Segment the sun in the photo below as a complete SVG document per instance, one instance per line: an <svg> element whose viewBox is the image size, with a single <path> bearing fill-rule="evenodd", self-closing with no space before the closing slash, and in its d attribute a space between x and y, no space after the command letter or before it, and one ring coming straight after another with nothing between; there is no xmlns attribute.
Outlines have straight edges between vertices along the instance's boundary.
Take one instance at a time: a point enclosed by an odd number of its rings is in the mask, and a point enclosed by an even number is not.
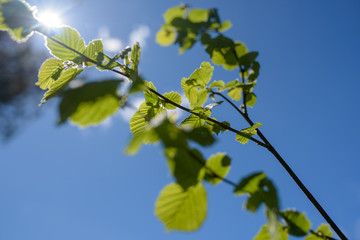
<svg viewBox="0 0 360 240"><path fill-rule="evenodd" d="M37 19L43 24L47 27L50 28L59 27L62 23L62 21L59 14L53 11L42 11L44 12L39 12L38 16L37 14Z"/></svg>

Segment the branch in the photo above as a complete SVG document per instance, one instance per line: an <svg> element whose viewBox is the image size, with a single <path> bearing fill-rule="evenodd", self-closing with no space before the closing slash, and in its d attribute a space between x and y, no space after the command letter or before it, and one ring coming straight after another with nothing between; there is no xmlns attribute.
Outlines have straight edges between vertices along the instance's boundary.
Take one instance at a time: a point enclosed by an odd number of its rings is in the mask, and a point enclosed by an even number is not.
<svg viewBox="0 0 360 240"><path fill-rule="evenodd" d="M305 186L302 182L297 176L291 168L276 150L270 143L258 128L257 132L262 141L264 142L266 147L273 155L283 167L310 201L315 207L318 211L329 224L337 234L342 240L347 240L346 236L344 235L340 229L335 223L316 199ZM212 93L220 96L226 101L232 105L244 118L249 124L250 126L254 125L253 121L249 118L248 114L246 114L242 112L226 97L222 94L220 93L214 92Z"/></svg>

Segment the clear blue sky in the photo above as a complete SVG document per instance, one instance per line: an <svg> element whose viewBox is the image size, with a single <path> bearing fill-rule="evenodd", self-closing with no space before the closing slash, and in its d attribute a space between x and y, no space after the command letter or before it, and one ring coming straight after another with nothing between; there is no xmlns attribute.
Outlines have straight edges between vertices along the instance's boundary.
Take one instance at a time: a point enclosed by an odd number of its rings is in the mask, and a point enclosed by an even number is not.
<svg viewBox="0 0 360 240"><path fill-rule="evenodd" d="M313 0L295 1L275 0L199 1L188 2L195 7L218 7L222 19L232 21L234 27L225 34L232 38L242 41L252 50L260 51L261 74L255 91L259 100L250 113L254 121L263 123L262 131L303 181L349 238L360 240L360 156L359 152L360 118L359 108L360 2L356 0L342 1L335 0L327 1ZM27 124L23 131L9 143L0 147L0 240L88 240L197 239L251 239L265 222L263 213L252 214L243 210L244 198L233 196L231 187L224 184L213 187L207 185L209 206L207 219L199 231L189 234L174 232L166 233L165 228L154 215L154 204L160 190L172 180L159 146L145 146L136 157L124 156L123 149L131 135L128 124L118 115L113 117L110 124L88 129L80 129L69 124L56 128L57 112L57 100L52 100L41 108L41 117ZM180 90L180 80L209 59L199 44L179 57L176 47L162 48L154 42L155 35L162 22L162 15L166 9L179 3L175 1L152 1L140 0L124 1L112 0L104 1L84 0L74 5L74 1L32 0L30 4L39 6L39 11L52 6L57 9L69 8L64 17L67 24L76 28L87 41L98 38L100 29L107 27L110 37L120 39L126 45L132 31L140 26L149 26L150 32L141 58L141 71L147 80L154 82L160 92ZM282 208L294 207L307 213L315 228L324 221L272 156L267 152L254 144L239 145L230 132L220 136L216 146L203 150L205 157L217 152L226 152L232 157L233 163L229 178L235 181L255 171L265 171L278 187ZM243 128L247 125L230 107L224 107L224 111L215 110L213 114L217 119L231 121L236 128ZM213 79L229 81L238 77L236 72L227 72L216 66Z"/></svg>

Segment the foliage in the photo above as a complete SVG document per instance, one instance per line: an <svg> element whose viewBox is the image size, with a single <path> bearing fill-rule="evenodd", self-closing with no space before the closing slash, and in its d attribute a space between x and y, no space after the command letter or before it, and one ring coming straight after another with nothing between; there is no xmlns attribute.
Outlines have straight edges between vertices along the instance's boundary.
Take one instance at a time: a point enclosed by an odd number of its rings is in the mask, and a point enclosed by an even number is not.
<svg viewBox="0 0 360 240"><path fill-rule="evenodd" d="M185 5L169 8L164 15L164 22L156 37L157 42L165 47L171 44L179 45L179 53L191 49L197 41L203 46L212 63L204 62L187 77L181 79L181 87L190 104L190 109L183 106L181 94L173 91L162 94L158 92L153 82L143 80L138 71L141 50L139 44L121 51L112 57L104 54L102 40L93 40L86 45L85 41L75 29L65 26L54 29L48 29L38 22L25 2L20 0L1 0L0 29L9 32L16 41L23 41L34 32L44 35L47 47L53 57L46 60L40 68L37 85L46 92L40 103L44 103L56 95L61 97L59 122L63 123L69 120L82 127L98 124L126 105L129 96L140 91L143 92L145 100L130 120L130 130L134 134L125 151L130 154L135 154L143 144L160 142L175 182L168 185L162 190L156 202L155 213L168 230L194 231L201 226L207 215L207 199L204 181L214 185L224 182L233 186L235 195L246 195L245 208L254 213L264 206L267 224L262 227L255 239L288 239L288 235L303 236L309 239L331 236L329 229L324 224L316 231L312 231L310 222L303 213L292 210L281 211L276 188L270 179L262 172L249 175L241 179L237 184L225 178L231 168L231 158L225 153L215 153L207 159L201 153L201 148L211 145L216 141L214 136L226 131L234 132L236 140L243 144L252 141L272 152L277 159L281 158L259 130L261 123L252 123L247 111L247 107L253 107L256 102L255 88L259 74L260 65L257 60L258 52L248 50L244 43L232 40L222 34L231 27L231 21L221 21L217 9L191 9ZM121 95L117 89L122 85L120 80L108 80L87 83L77 88L70 88L68 84L87 68L93 66L101 70L113 71L132 81L131 87ZM204 106L209 99L214 99L215 95L222 97L223 101L229 102L251 126L240 130L233 129L230 123L217 121L212 115L212 109L223 102L214 102ZM212 64L221 66L226 70L239 69L239 78L228 82L212 80L214 68ZM179 108L190 114L178 124L168 110ZM242 101L241 108L236 107L231 101ZM255 138L259 134L260 140Z"/></svg>

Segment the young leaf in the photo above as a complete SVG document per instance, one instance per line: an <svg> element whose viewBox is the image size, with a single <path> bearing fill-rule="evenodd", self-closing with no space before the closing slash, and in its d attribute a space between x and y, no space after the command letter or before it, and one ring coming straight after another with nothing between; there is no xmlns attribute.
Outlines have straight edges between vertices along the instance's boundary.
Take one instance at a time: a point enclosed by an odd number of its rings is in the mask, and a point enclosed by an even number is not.
<svg viewBox="0 0 360 240"><path fill-rule="evenodd" d="M164 46L168 46L172 44L175 41L176 37L176 33L175 28L174 28L170 26L164 26L157 32L156 37L156 42L161 45Z"/></svg>
<svg viewBox="0 0 360 240"><path fill-rule="evenodd" d="M307 234L310 231L311 225L310 221L306 217L305 213L300 213L294 210L287 210L281 213L281 214L288 226L288 233L294 236L303 236Z"/></svg>
<svg viewBox="0 0 360 240"><path fill-rule="evenodd" d="M220 80L221 81L214 81L210 84L209 88L224 88L225 84L224 82Z"/></svg>
<svg viewBox="0 0 360 240"><path fill-rule="evenodd" d="M202 156L200 152L194 149L190 149L187 147L180 147L175 151L171 154L167 154L168 162L170 168L173 175L176 179L178 184L185 190L190 187L197 184L198 182L202 180L204 176L202 171L205 161Z"/></svg>
<svg viewBox="0 0 360 240"><path fill-rule="evenodd" d="M64 70L65 66L63 65L63 61L58 59L52 58L48 58L42 65L39 71L38 78L38 82L36 82L36 85L39 85L40 88L44 90L48 89L59 77L62 71Z"/></svg>
<svg viewBox="0 0 360 240"><path fill-rule="evenodd" d="M253 93L250 93L246 94L246 105L252 107L254 106L257 100L256 95Z"/></svg>
<svg viewBox="0 0 360 240"><path fill-rule="evenodd" d="M163 16L166 23L171 23L174 19L179 18L183 18L186 12L187 8L186 6L178 6L171 8L167 10Z"/></svg>
<svg viewBox="0 0 360 240"><path fill-rule="evenodd" d="M90 42L86 48L83 54L90 59L91 59L96 62L97 62L97 60L99 53L103 53L103 45L101 40L94 40ZM89 67L90 66L96 65L97 64L87 61L85 61L85 65Z"/></svg>
<svg viewBox="0 0 360 240"><path fill-rule="evenodd" d="M258 191L259 191L260 187L260 183L266 178L266 174L261 172L257 173L255 173L242 179L238 185L236 187L234 191L235 194L240 194L238 195L247 194L253 194Z"/></svg>
<svg viewBox="0 0 360 240"><path fill-rule="evenodd" d="M55 34L50 37L57 41L53 41L51 38L46 38L46 45L49 49L52 55L64 61L72 61L78 64L82 63L84 59L77 53L83 53L85 50L85 44L84 39L80 38L80 34L74 29L66 26L56 29ZM58 43L59 42L67 46L66 47Z"/></svg>
<svg viewBox="0 0 360 240"><path fill-rule="evenodd" d="M155 213L165 226L167 230L193 231L199 228L202 224L206 217L207 207L207 201L206 192L204 186L200 183L185 190L177 183L172 183L164 188L161 192L157 200L155 208Z"/></svg>
<svg viewBox="0 0 360 240"><path fill-rule="evenodd" d="M249 143L248 142L250 137L252 137L252 135L256 135L257 133L256 129L263 125L260 123L255 123L254 125L248 128L246 128L240 131L240 133L236 134L236 140L243 144Z"/></svg>
<svg viewBox="0 0 360 240"><path fill-rule="evenodd" d="M187 139L191 140L203 146L208 146L214 143L215 140L208 129L209 128L201 127L195 127L189 131L185 130L184 133Z"/></svg>
<svg viewBox="0 0 360 240"><path fill-rule="evenodd" d="M139 43L138 42L134 44L132 49L130 58L132 63L131 68L133 70L137 71L140 60L140 57L141 51Z"/></svg>
<svg viewBox="0 0 360 240"><path fill-rule="evenodd" d="M206 22L208 20L210 11L209 10L201 9L192 9L188 14L188 18L191 22L195 23Z"/></svg>
<svg viewBox="0 0 360 240"><path fill-rule="evenodd" d="M88 83L80 87L65 91L59 107L60 113L60 123L65 122L69 117L72 122L82 127L86 127L92 125L96 125L100 123L108 117L116 112L120 107L119 99L117 95L117 88L122 81L118 80L108 80L100 82L94 82Z"/></svg>
<svg viewBox="0 0 360 240"><path fill-rule="evenodd" d="M145 102L148 102L153 104L154 105L158 102L159 98L156 94L147 89L145 89L144 92ZM144 81L143 84L148 88L152 89L156 91L156 89L152 82Z"/></svg>
<svg viewBox="0 0 360 240"><path fill-rule="evenodd" d="M202 63L199 69L197 69L191 74L189 78L190 80L194 80L201 88L205 88L208 83L210 82L213 72L214 68L210 63L206 62L202 62Z"/></svg>
<svg viewBox="0 0 360 240"><path fill-rule="evenodd" d="M316 234L311 233L305 237L305 240L327 240L326 236L327 237L332 237L333 235L333 234L328 224L321 224L317 229L315 232Z"/></svg>
<svg viewBox="0 0 360 240"><path fill-rule="evenodd" d="M233 88L229 90L228 93L227 93L230 98L236 101L240 101L241 100L242 92L241 88Z"/></svg>
<svg viewBox="0 0 360 240"><path fill-rule="evenodd" d="M219 183L223 180L220 178L225 178L228 173L230 169L231 159L224 153L217 153L217 154L210 156L206 163L206 168L207 166L206 172L205 179L209 182L214 185ZM214 174L215 172L216 176Z"/></svg>
<svg viewBox="0 0 360 240"><path fill-rule="evenodd" d="M182 100L181 95L176 92L173 92L173 91L169 93L165 93L163 96L176 103L180 105L182 102ZM169 103L165 102L164 105L165 108L168 109L176 109L176 106L173 105Z"/></svg>
<svg viewBox="0 0 360 240"><path fill-rule="evenodd" d="M288 240L288 235L281 224L281 223L278 222L277 225L278 225L277 234L275 237L270 234L269 227L268 225L264 225L259 232L254 238L253 240Z"/></svg>
<svg viewBox="0 0 360 240"><path fill-rule="evenodd" d="M257 57L259 53L257 52L250 52L240 57L238 60L239 65L243 66L245 69L249 69Z"/></svg>
<svg viewBox="0 0 360 240"><path fill-rule="evenodd" d="M30 6L24 1L18 0L6 1L2 0L4 1L0 1L0 30L7 30L10 34L13 39L18 42L22 42L26 40L32 33L34 28L38 23L36 19L34 18L33 13Z"/></svg>
<svg viewBox="0 0 360 240"><path fill-rule="evenodd" d="M73 80L79 74L83 71L83 69L71 68L62 71L56 81L50 86L48 91L44 94L44 96L41 101L41 103L43 103L47 101L49 99L53 97L57 93L66 87L72 79Z"/></svg>
<svg viewBox="0 0 360 240"><path fill-rule="evenodd" d="M219 28L218 29L219 32L223 32L226 31L232 27L232 25L231 21L227 20L227 21L222 22Z"/></svg>

